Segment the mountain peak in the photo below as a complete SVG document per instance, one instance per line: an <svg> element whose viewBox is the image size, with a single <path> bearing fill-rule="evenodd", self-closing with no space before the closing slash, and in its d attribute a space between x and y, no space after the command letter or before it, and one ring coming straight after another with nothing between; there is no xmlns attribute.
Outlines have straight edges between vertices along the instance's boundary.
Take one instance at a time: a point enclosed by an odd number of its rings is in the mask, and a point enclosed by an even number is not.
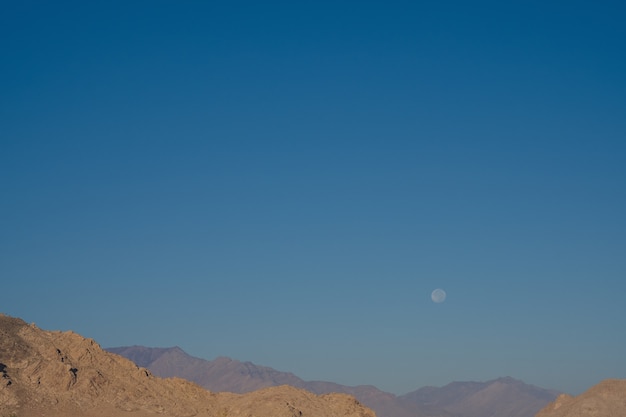
<svg viewBox="0 0 626 417"><path fill-rule="evenodd" d="M378 416L391 417L420 417L426 415L451 415L467 417L481 417L485 415L507 415L507 417L533 417L538 410L556 398L556 394L545 390L527 385L520 381L508 376L485 382L453 382L441 388L432 387L424 388L400 397L382 391L371 385L347 386L325 381L304 381L293 374L258 365L251 362L241 362L222 355L210 361L190 356L171 357L163 355L145 366L156 375L164 377L176 376L191 380L212 391L224 391L241 393L272 386L287 385L304 389L319 394L334 392L341 392L355 396L360 402L376 411ZM132 358L135 353L126 350L127 357ZM500 411L507 414L493 414Z"/></svg>
<svg viewBox="0 0 626 417"><path fill-rule="evenodd" d="M226 356L217 356L213 361L217 363L229 363L234 362L236 361L231 358Z"/></svg>
<svg viewBox="0 0 626 417"><path fill-rule="evenodd" d="M518 380L513 378L509 376L503 376L505 377L500 377L494 380L496 381L506 383L524 383L520 380Z"/></svg>
<svg viewBox="0 0 626 417"><path fill-rule="evenodd" d="M212 393L191 382L179 378L161 379L121 356L104 351L95 341L71 332L44 331L21 320L2 315L0 319L0 350L2 361L0 367L0 415L40 416L57 417L72 415L91 417L122 414L128 417L183 417L196 416L201 417L230 416L285 417L312 415L323 417L375 417L374 413L359 404L354 398L343 395L319 396L301 389L281 387L274 387L244 395ZM126 347L119 350L153 354L150 349ZM167 348L157 352L171 350Z"/></svg>

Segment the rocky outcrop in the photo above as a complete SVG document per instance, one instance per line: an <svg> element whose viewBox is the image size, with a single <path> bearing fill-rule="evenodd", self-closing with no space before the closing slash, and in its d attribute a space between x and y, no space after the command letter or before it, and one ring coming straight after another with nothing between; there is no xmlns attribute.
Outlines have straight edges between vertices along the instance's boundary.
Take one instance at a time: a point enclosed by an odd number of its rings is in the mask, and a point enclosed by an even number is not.
<svg viewBox="0 0 626 417"><path fill-rule="evenodd" d="M85 338L73 332L45 331L16 318L0 315L0 415L15 415L19 417L77 415L88 417L118 416L139 417L158 415L169 417L201 416L212 417L237 417L241 416L274 417L375 417L374 413L349 396L341 394L318 396L307 391L286 386L274 387L244 395L225 393L212 393L194 383L178 378L158 378L146 369L121 356L104 351L94 340Z"/></svg>
<svg viewBox="0 0 626 417"><path fill-rule="evenodd" d="M564 394L560 395L557 399L542 409L535 417L621 417L626 416L626 380L609 379L601 382L580 395L574 397Z"/></svg>

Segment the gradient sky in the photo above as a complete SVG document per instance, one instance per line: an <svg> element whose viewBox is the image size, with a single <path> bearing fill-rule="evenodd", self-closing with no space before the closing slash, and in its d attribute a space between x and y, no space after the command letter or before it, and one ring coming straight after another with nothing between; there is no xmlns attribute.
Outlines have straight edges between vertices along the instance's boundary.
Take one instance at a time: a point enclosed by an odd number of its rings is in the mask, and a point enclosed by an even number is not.
<svg viewBox="0 0 626 417"><path fill-rule="evenodd" d="M577 393L608 377L626 378L626 9L623 2L542 1L312 2L39 2L17 1L2 3L0 31L3 40L0 73L0 310L48 329L72 329L108 347L124 345L179 346L192 355L210 359L223 355L294 373L305 379L329 380L348 385L369 384L399 394L456 380L486 380L508 375L539 386ZM438 305L429 300L432 289L445 288L447 300Z"/></svg>

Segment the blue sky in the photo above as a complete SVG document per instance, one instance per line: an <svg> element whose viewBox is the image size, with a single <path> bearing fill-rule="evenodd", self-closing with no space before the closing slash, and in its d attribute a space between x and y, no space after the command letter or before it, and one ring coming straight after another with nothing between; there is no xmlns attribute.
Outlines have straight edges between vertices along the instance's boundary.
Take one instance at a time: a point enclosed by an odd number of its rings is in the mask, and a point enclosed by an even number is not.
<svg viewBox="0 0 626 417"><path fill-rule="evenodd" d="M330 380L345 384L372 384L397 394L457 380L485 380L507 375L541 386L577 393L607 377L625 377L626 259L626 9L618 2L239 2L132 2L72 3L4 2L0 24L3 46L0 85L0 249L1 311L51 329L72 329L104 345L180 346L191 354L209 359L224 355L292 372L305 379ZM445 288L447 300L438 305L429 300L432 289Z"/></svg>

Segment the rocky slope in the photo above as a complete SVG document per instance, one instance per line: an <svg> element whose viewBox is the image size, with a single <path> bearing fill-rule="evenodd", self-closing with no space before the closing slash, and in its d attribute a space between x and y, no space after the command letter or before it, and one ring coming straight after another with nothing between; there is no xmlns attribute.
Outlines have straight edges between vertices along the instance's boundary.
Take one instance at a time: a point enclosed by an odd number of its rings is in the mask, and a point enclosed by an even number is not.
<svg viewBox="0 0 626 417"><path fill-rule="evenodd" d="M580 395L574 397L564 394L560 395L556 400L548 405L539 412L535 417L622 417L626 416L626 380L609 379L601 382Z"/></svg>
<svg viewBox="0 0 626 417"><path fill-rule="evenodd" d="M157 375L167 377L176 376L191 380L213 391L227 391L240 393L264 387L286 384L308 390L318 394L334 392L346 393L355 397L363 404L373 409L379 417L420 417L424 416L449 417L532 417L543 407L558 396L558 392L535 387L511 378L502 378L486 382L455 382L442 387L425 387L400 397L380 390L372 386L346 386L330 382L318 381L305 381L290 373L282 372L266 367L222 357L209 361L188 355L181 348L151 348L140 346L110 348L110 351L120 354L149 369Z"/></svg>
<svg viewBox="0 0 626 417"><path fill-rule="evenodd" d="M191 382L177 378L162 379L125 358L102 350L97 343L72 332L46 331L18 319L0 315L0 416L15 415L19 417L42 416L52 417L74 415L88 417L145 417L157 415L167 417L199 416L214 417L298 417L302 416L331 417L375 417L374 413L348 395L336 394L319 396L303 390L287 386L273 387L243 395L230 393L212 393Z"/></svg>
<svg viewBox="0 0 626 417"><path fill-rule="evenodd" d="M418 417L422 415L417 408L408 403L404 404L397 401L397 397L393 394L384 392L372 386L358 386L352 387L324 381L305 381L291 373L278 371L272 368L256 365L250 362L242 362L225 357L219 357L211 361L190 356L178 347L166 348L152 348L141 346L131 346L127 347L107 348L108 351L124 356L139 365L150 369L155 375L163 377L181 377L194 382L212 391L220 392L246 393L258 389L280 385L288 385L310 391L317 394L338 393L344 393L356 397L360 402L374 410L379 417Z"/></svg>

